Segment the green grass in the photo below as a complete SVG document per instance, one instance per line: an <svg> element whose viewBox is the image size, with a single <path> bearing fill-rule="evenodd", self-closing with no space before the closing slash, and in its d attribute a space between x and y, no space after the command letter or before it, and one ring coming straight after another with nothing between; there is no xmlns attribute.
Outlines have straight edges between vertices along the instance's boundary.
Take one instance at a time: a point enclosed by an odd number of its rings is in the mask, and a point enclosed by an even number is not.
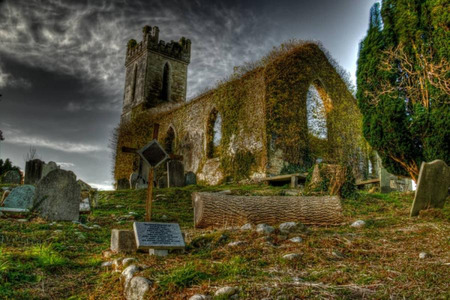
<svg viewBox="0 0 450 300"><path fill-rule="evenodd" d="M361 298L386 299L390 297L419 299L430 298L444 299L450 296L447 283L449 254L450 218L450 204L441 209L424 212L417 218L408 218L413 194L392 193L387 195L361 192L358 198L342 201L346 223L340 226L324 227L309 226L308 231L300 234L304 242L296 244L274 237L272 247L253 231L247 232L221 229L211 230L194 229L191 193L195 191L216 191L228 189L235 195L283 195L285 188L259 185L244 186L230 185L216 187L191 186L183 188L155 189L152 220L166 222L178 222L187 236L188 243L184 254L174 253L165 258L150 257L146 252L133 254L141 263L150 267L140 274L154 281L154 299L186 299L194 293L214 294L215 289L224 286L240 286L240 299L257 299L266 297L307 298ZM144 221L146 190L98 192L96 208L81 219L89 226L99 224L99 229L86 229L71 222L59 222L53 225L38 218L22 223L13 218L0 217L0 299L122 299L123 290L119 282L120 274L102 270L99 266L101 262L124 256L116 255L107 259L101 253L109 248L111 228L131 229L133 221ZM281 256L288 253L298 253L302 256L296 261L284 261ZM366 220L365 228L351 228L349 224L358 219ZM248 242L246 246L228 247L227 243L240 240ZM418 254L424 250L432 254L431 259L419 260ZM333 252L342 254L336 257Z"/></svg>

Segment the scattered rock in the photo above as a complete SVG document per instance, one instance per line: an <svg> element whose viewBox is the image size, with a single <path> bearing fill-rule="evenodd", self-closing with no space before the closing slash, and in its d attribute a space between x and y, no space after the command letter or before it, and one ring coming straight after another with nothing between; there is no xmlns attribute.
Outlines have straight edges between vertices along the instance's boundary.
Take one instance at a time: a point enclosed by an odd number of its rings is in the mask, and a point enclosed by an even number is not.
<svg viewBox="0 0 450 300"><path fill-rule="evenodd" d="M292 253L291 254L287 254L283 256L283 259L292 261L293 260L300 258L301 256L300 254Z"/></svg>
<svg viewBox="0 0 450 300"><path fill-rule="evenodd" d="M198 294L192 296L188 299L191 300L208 300L212 298L209 296Z"/></svg>
<svg viewBox="0 0 450 300"><path fill-rule="evenodd" d="M292 242L295 243L301 243L303 241L301 237L294 237L288 240Z"/></svg>
<svg viewBox="0 0 450 300"><path fill-rule="evenodd" d="M220 288L215 292L215 296L218 297L227 297L231 296L237 292L236 288L227 286L225 287Z"/></svg>
<svg viewBox="0 0 450 300"><path fill-rule="evenodd" d="M102 268L109 268L113 266L113 262L109 261L107 262L103 262L101 265Z"/></svg>
<svg viewBox="0 0 450 300"><path fill-rule="evenodd" d="M430 258L431 256L429 253L425 252L421 252L419 255L419 259L423 259Z"/></svg>
<svg viewBox="0 0 450 300"><path fill-rule="evenodd" d="M122 261L122 265L123 267L127 267L129 265L134 262L136 262L136 259L134 258L124 258Z"/></svg>
<svg viewBox="0 0 450 300"><path fill-rule="evenodd" d="M279 228L280 232L284 234L295 233L293 232L297 233L301 232L305 230L305 226L302 223L298 222L286 222L281 224L280 223Z"/></svg>
<svg viewBox="0 0 450 300"><path fill-rule="evenodd" d="M150 296L149 295L150 290L153 283L149 279L142 277L138 276L131 279L128 286L125 290L125 296L127 300L141 300L146 299Z"/></svg>
<svg viewBox="0 0 450 300"><path fill-rule="evenodd" d="M123 270L121 274L121 281L123 282L125 290L128 288L128 285L133 277L134 277L134 274L140 271L139 267L138 267L135 265L130 265Z"/></svg>
<svg viewBox="0 0 450 300"><path fill-rule="evenodd" d="M256 232L260 233L261 234L270 234L274 232L274 228L273 227L266 224L258 224L256 227Z"/></svg>
<svg viewBox="0 0 450 300"><path fill-rule="evenodd" d="M300 192L301 191L295 190L288 190L284 191L284 194L287 196L299 196Z"/></svg>
<svg viewBox="0 0 450 300"><path fill-rule="evenodd" d="M340 259L345 258L345 256L342 252L335 250L336 251L332 251L332 255L337 258Z"/></svg>
<svg viewBox="0 0 450 300"><path fill-rule="evenodd" d="M101 226L97 224L95 224L91 226L93 227L91 228L100 229L101 227Z"/></svg>
<svg viewBox="0 0 450 300"><path fill-rule="evenodd" d="M351 227L358 228L364 227L366 224L366 222L362 220L358 220L354 222L351 225Z"/></svg>
<svg viewBox="0 0 450 300"><path fill-rule="evenodd" d="M240 230L252 230L253 228L252 224L248 223L240 227Z"/></svg>
<svg viewBox="0 0 450 300"><path fill-rule="evenodd" d="M230 242L228 245L228 247L236 247L246 245L247 243L243 241L237 241L233 242Z"/></svg>

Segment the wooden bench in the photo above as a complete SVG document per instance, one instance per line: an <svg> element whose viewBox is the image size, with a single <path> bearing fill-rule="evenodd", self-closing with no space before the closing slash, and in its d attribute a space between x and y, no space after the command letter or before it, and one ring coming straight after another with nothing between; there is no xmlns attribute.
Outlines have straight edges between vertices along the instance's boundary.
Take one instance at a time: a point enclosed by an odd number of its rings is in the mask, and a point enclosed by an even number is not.
<svg viewBox="0 0 450 300"><path fill-rule="evenodd" d="M278 182L276 183L283 182L290 183L290 187L293 188L297 188L299 185L299 181L305 182L306 180L307 173L296 173L292 174L281 175L270 177L266 177L260 180L266 184L270 184L274 182Z"/></svg>

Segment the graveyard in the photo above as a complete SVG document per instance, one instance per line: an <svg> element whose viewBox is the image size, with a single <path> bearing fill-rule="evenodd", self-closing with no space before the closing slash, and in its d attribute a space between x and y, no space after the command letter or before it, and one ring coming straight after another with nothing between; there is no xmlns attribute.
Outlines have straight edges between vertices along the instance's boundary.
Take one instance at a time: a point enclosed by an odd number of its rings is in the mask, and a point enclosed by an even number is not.
<svg viewBox="0 0 450 300"><path fill-rule="evenodd" d="M0 299L234 300L361 299L450 299L450 69L448 0L292 1L158 1L7 1L0 2Z"/></svg>
<svg viewBox="0 0 450 300"><path fill-rule="evenodd" d="M63 222L47 222L38 217L0 217L1 239L0 273L2 280L0 298L19 299L122 299L124 291L121 272L125 267L107 263L126 258L137 259L132 263L143 267L139 274L153 282L149 299L187 299L196 294L213 296L218 289L225 287L235 288L235 292L241 299L291 299L295 297L316 298L388 298L392 295L397 298L446 298L448 294L448 264L449 260L448 241L450 210L448 203L441 209L423 211L416 219L409 216L413 193L370 194L362 191L359 200L342 200L344 218L339 226L307 226L291 233L281 233L277 225L274 232L267 235L256 232L255 228L243 230L238 227L207 229L194 229L191 192L228 192L235 195L284 195L288 189L263 185L203 187L193 185L182 188L155 189L152 216L152 222L177 222L185 234L186 246L184 251L171 253L166 257L149 256L148 251L116 254L109 252L111 229L132 229L133 221L145 221L145 189L98 192L95 196L97 204L91 214L80 217L81 223ZM359 228L350 226L357 220L363 220L365 224ZM288 254L298 254L292 259L282 258ZM213 299L226 299L225 295Z"/></svg>

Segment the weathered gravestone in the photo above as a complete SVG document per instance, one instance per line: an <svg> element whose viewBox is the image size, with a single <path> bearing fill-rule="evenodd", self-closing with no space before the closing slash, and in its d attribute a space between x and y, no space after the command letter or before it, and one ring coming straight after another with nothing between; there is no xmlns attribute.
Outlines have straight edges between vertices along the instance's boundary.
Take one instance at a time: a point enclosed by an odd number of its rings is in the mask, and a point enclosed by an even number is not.
<svg viewBox="0 0 450 300"><path fill-rule="evenodd" d="M196 185L197 183L196 178L196 174L193 172L187 172L185 175L185 185Z"/></svg>
<svg viewBox="0 0 450 300"><path fill-rule="evenodd" d="M450 184L450 169L444 161L440 160L435 160L429 163L423 162L421 166L414 201L411 209L410 216L417 216L420 210L431 208L443 208L446 199L448 195L448 191Z"/></svg>
<svg viewBox="0 0 450 300"><path fill-rule="evenodd" d="M31 185L23 185L13 189L6 198L3 203L3 207L0 207L0 211L7 212L25 212L29 211L32 207L33 203L33 199L35 191L35 187Z"/></svg>
<svg viewBox="0 0 450 300"><path fill-rule="evenodd" d="M126 252L124 253L132 252L136 251L136 244L134 232L131 230L126 230L112 229L111 234L111 251L116 252L114 253Z"/></svg>
<svg viewBox="0 0 450 300"><path fill-rule="evenodd" d="M129 180L125 179L127 178L122 178L117 181L117 185L116 189L119 190L130 189L130 185Z"/></svg>
<svg viewBox="0 0 450 300"><path fill-rule="evenodd" d="M170 187L183 187L185 182L184 173L184 166L182 162L177 160L171 160L167 162L167 186Z"/></svg>
<svg viewBox="0 0 450 300"><path fill-rule="evenodd" d="M157 182L158 189L159 188L165 188L169 187L167 185L167 175L160 177Z"/></svg>
<svg viewBox="0 0 450 300"><path fill-rule="evenodd" d="M150 254L154 254L162 256L167 255L167 250L174 249L185 249L185 243L178 223L140 222L134 222L133 226L137 248L140 249L150 249Z"/></svg>
<svg viewBox="0 0 450 300"><path fill-rule="evenodd" d="M139 174L136 172L135 172L130 175L129 182L131 189L135 189L136 188L136 184L139 177Z"/></svg>
<svg viewBox="0 0 450 300"><path fill-rule="evenodd" d="M7 172L6 172L1 179L1 182L7 184L20 184L21 182L21 175L19 171L17 170L11 170Z"/></svg>
<svg viewBox="0 0 450 300"><path fill-rule="evenodd" d="M33 204L42 217L51 221L74 221L79 219L80 198L81 196L80 187L77 183L74 172L58 169L52 171L39 181L37 186Z"/></svg>
<svg viewBox="0 0 450 300"><path fill-rule="evenodd" d="M35 184L41 179L44 162L38 159L34 159L26 162L25 171L25 176L24 183L27 184Z"/></svg>
<svg viewBox="0 0 450 300"><path fill-rule="evenodd" d="M59 167L55 162L51 161L48 163L44 163L42 167L42 171L41 178L46 176L49 173L54 170L59 168Z"/></svg>

